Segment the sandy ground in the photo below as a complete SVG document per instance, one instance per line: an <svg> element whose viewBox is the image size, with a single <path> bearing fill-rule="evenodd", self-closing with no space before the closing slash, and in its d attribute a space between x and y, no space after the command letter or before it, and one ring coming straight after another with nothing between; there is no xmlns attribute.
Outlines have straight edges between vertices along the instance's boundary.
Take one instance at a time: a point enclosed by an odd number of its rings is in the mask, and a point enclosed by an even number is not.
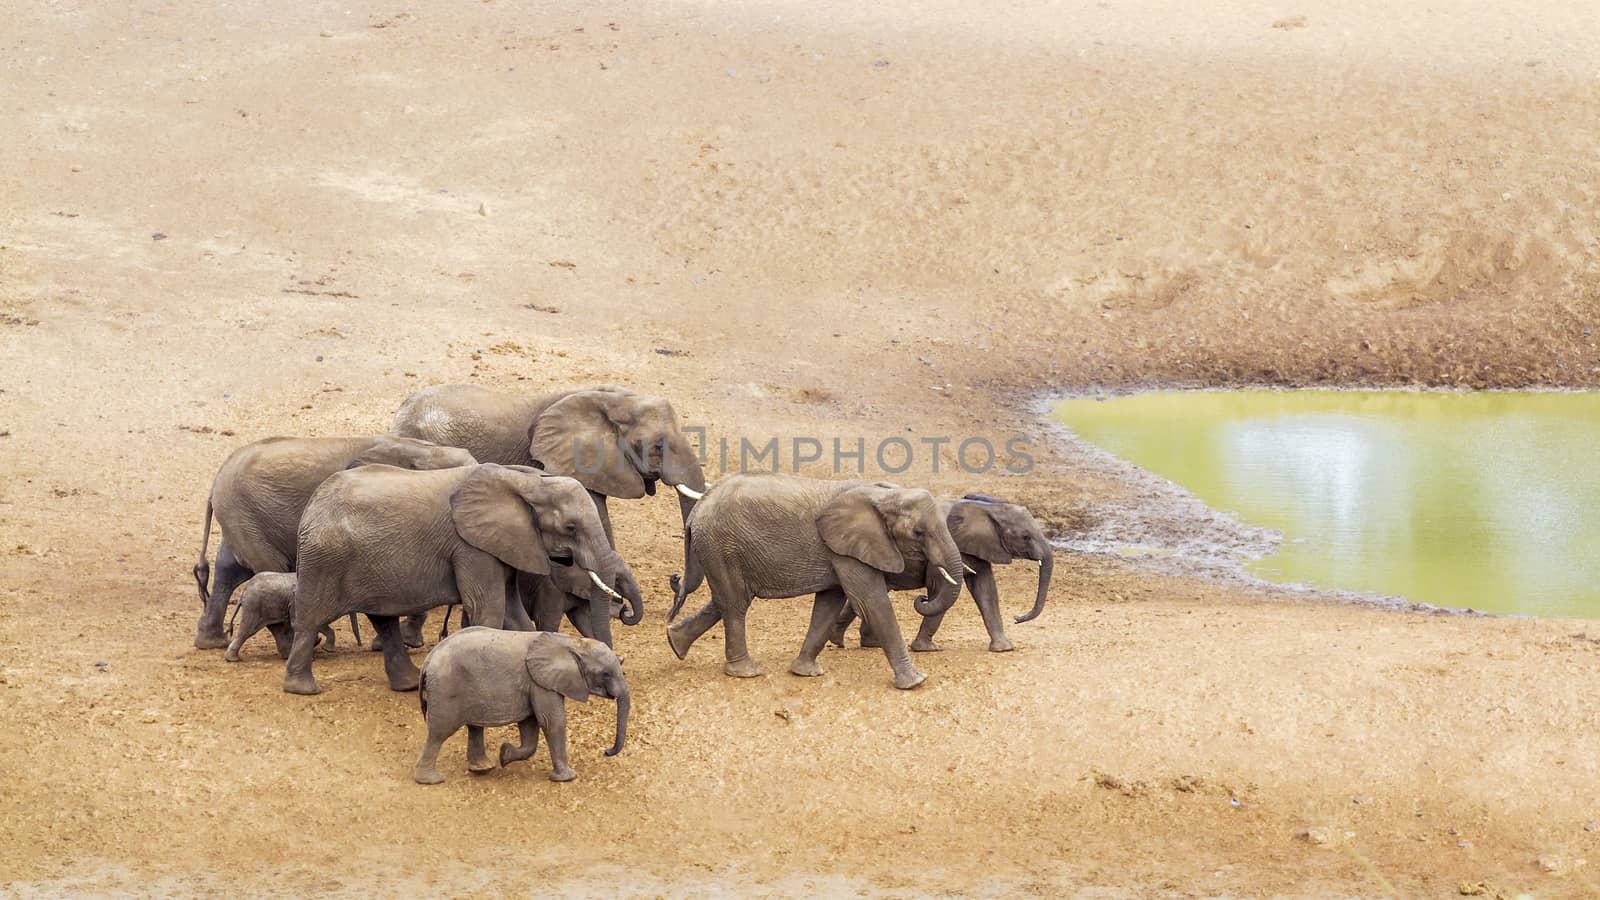
<svg viewBox="0 0 1600 900"><path fill-rule="evenodd" d="M324 695L289 697L265 635L234 666L194 648L193 566L208 479L232 446L264 435L371 433L417 385L470 379L523 391L612 380L665 395L714 437L1026 436L1038 466L1026 476L934 474L926 457L899 479L946 492L982 490L1027 503L1063 534L1140 495L1035 420L1031 400L1051 391L1177 383L1588 385L1600 384L1600 39L1591 2L953 3L531 4L11 3L0 9L0 861L0 891L562 894L930 893L1150 895L1594 892L1600 851L1600 623L1430 616L1313 601L1063 552L1048 612L1011 630L1018 652L990 655L970 605L951 613L921 690L896 693L875 651L828 651L820 680L787 675L809 605L772 600L751 615L752 646L768 675L738 682L720 674L720 631L679 663L662 639L667 577L679 568L676 505L664 497L613 507L622 549L649 592L650 614L619 637L636 696L632 746L606 761L609 705L574 708L576 783L546 782L546 756L476 779L465 774L461 738L447 746L438 788L408 780L423 730L414 695L387 692L378 656L348 649L318 663ZM1018 564L1000 580L1011 613L1027 606L1033 572Z"/></svg>

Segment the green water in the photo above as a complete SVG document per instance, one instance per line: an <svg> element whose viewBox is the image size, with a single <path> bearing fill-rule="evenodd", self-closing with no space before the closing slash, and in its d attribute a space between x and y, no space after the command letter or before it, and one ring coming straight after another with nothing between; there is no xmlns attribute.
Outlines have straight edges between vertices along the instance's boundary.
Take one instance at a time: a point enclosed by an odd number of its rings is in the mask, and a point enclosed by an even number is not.
<svg viewBox="0 0 1600 900"><path fill-rule="evenodd" d="M1251 571L1268 580L1399 596L1436 605L1509 613L1600 618L1600 452L1600 393L1440 393L1315 391L1153 392L1105 400L1075 399L1059 403L1054 415L1079 436L1190 491L1210 506L1284 535L1276 554L1251 564Z"/></svg>

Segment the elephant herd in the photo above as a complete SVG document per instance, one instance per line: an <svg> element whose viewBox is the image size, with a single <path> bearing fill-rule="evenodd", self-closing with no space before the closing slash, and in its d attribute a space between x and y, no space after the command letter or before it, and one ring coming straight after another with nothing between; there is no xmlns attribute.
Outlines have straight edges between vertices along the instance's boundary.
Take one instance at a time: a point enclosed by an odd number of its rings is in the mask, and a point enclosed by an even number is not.
<svg viewBox="0 0 1600 900"><path fill-rule="evenodd" d="M678 494L684 529L684 572L673 576L667 640L679 659L717 621L724 623L725 672L742 678L760 674L746 644L745 621L752 599L815 595L810 627L790 671L803 677L821 674L818 653L860 615L862 646L882 646L898 689L913 689L926 678L912 663L889 601L891 590L922 590L914 605L924 619L910 650L935 651L934 634L965 583L980 609L994 652L1013 649L1003 629L992 567L1020 558L1040 561L1038 596L1022 622L1040 615L1052 574L1052 547L1026 508L976 493L954 500L891 484L767 475L729 475L708 489L699 461L669 401L611 385L522 397L458 383L424 388L401 404L390 434L363 437L271 438L240 447L223 463L210 488L196 579L202 606L194 644L237 661L242 642L265 626L286 661L284 689L295 694L319 693L312 666L315 647L333 648L332 623L348 615L358 643L357 613L371 621L392 690L420 690L429 736L413 775L421 784L440 781L433 763L442 741L464 725L468 728L468 768L477 773L494 767L483 747L483 727L519 723L522 744L501 747L500 764L530 757L540 730L550 744L554 780L574 778L566 757L563 701L597 695L618 701L615 754L624 746L630 694L612 645L611 619L634 625L643 618L643 592L614 542L607 502L653 495L663 483ZM409 658L430 609L457 606L467 627L439 641L420 669ZM708 580L711 598L701 609L679 620L686 598ZM214 572L206 558L213 517L221 531ZM224 632L225 609L237 591L237 634ZM557 634L565 617L580 637Z"/></svg>

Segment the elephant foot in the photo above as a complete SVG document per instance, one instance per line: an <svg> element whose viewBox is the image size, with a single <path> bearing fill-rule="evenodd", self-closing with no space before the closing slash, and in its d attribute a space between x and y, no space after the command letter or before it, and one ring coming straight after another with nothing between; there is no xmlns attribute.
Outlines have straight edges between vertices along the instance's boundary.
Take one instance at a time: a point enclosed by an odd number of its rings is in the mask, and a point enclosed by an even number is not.
<svg viewBox="0 0 1600 900"><path fill-rule="evenodd" d="M550 776L550 781L561 783L573 781L577 777L575 771L569 766L565 766L553 770Z"/></svg>
<svg viewBox="0 0 1600 900"><path fill-rule="evenodd" d="M374 637L370 642L367 649L371 652L379 652L383 650L383 642L381 636L379 637Z"/></svg>
<svg viewBox="0 0 1600 900"><path fill-rule="evenodd" d="M425 785L442 783L444 779L440 773L432 766L424 768L419 766L414 768L413 777L416 783Z"/></svg>
<svg viewBox="0 0 1600 900"><path fill-rule="evenodd" d="M194 643L195 648L203 650L220 649L227 647L230 642L228 638L220 632L213 634L203 632L197 633Z"/></svg>
<svg viewBox="0 0 1600 900"><path fill-rule="evenodd" d="M916 688L926 680L927 676L923 673L914 669L896 672L894 679L894 686L901 690L908 690Z"/></svg>
<svg viewBox="0 0 1600 900"><path fill-rule="evenodd" d="M500 748L499 755L499 765L504 768L508 763L525 760L534 755L534 749L524 749L508 743L503 743Z"/></svg>
<svg viewBox="0 0 1600 900"><path fill-rule="evenodd" d="M400 628L401 636L405 646L413 649L422 647L424 642L421 622L416 621L416 617L409 617L401 622Z"/></svg>
<svg viewBox="0 0 1600 900"><path fill-rule="evenodd" d="M496 764L486 757L478 760L468 760L467 770L474 775L481 775L493 771L497 768ZM505 751L502 748L502 757Z"/></svg>
<svg viewBox="0 0 1600 900"><path fill-rule="evenodd" d="M911 650L917 652L940 652L943 648L938 645L931 639L925 639L918 636L910 645Z"/></svg>
<svg viewBox="0 0 1600 900"><path fill-rule="evenodd" d="M837 628L829 632L827 640L830 643L841 649L845 648L845 628Z"/></svg>
<svg viewBox="0 0 1600 900"><path fill-rule="evenodd" d="M882 641L875 637L871 637L863 635L860 641L860 647L866 649L881 649L883 645Z"/></svg>
<svg viewBox="0 0 1600 900"><path fill-rule="evenodd" d="M230 644L224 654L224 660L230 662L238 662L240 659L238 649Z"/></svg>
<svg viewBox="0 0 1600 900"><path fill-rule="evenodd" d="M762 673L760 667L748 656L738 660L732 660L725 662L725 673L733 677L744 678L759 677Z"/></svg>
<svg viewBox="0 0 1600 900"><path fill-rule="evenodd" d="M392 691L401 692L418 690L420 683L420 671L415 666L411 666L409 670L396 673L389 675L389 683Z"/></svg>
<svg viewBox="0 0 1600 900"><path fill-rule="evenodd" d="M286 675L283 688L285 692L303 695L314 695L320 693L320 688L312 675L307 673L303 675Z"/></svg>
<svg viewBox="0 0 1600 900"><path fill-rule="evenodd" d="M789 671L795 675L805 677L814 677L822 675L824 671L815 659L807 659L803 657L798 657L789 665Z"/></svg>
<svg viewBox="0 0 1600 900"><path fill-rule="evenodd" d="M1001 637L992 639L989 645L990 652L1008 652L1014 650L1015 646L1009 638L1002 636Z"/></svg>
<svg viewBox="0 0 1600 900"><path fill-rule="evenodd" d="M692 645L693 641L686 636L680 627L674 625L667 628L667 637L671 648L678 659L683 660Z"/></svg>

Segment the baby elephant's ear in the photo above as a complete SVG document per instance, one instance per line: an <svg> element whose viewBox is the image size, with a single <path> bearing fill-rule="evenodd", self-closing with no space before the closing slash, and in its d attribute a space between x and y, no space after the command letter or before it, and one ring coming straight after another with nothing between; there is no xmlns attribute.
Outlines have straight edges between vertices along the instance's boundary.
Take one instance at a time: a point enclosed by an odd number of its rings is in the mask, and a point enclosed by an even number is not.
<svg viewBox="0 0 1600 900"><path fill-rule="evenodd" d="M959 550L964 554L977 557L994 564L1002 565L1011 563L1014 559L1005 547L991 512L994 503L987 501L975 501L966 498L961 502L954 504L947 518L947 524Z"/></svg>
<svg viewBox="0 0 1600 900"><path fill-rule="evenodd" d="M525 658L526 667L535 684L558 693L568 699L585 702L589 695L588 684L582 670L580 658L576 651L560 636L539 631L530 637Z"/></svg>
<svg viewBox="0 0 1600 900"><path fill-rule="evenodd" d="M882 572L899 573L905 569L904 557L889 532L876 502L890 491L875 485L853 488L840 494L817 514L816 525L823 541L830 550L839 555L852 557Z"/></svg>
<svg viewBox="0 0 1600 900"><path fill-rule="evenodd" d="M534 521L534 511L522 492L517 489L519 480L532 477L490 463L480 466L457 487L450 498L451 514L457 532L465 542L494 556L517 570L542 575L550 573L551 564Z"/></svg>

